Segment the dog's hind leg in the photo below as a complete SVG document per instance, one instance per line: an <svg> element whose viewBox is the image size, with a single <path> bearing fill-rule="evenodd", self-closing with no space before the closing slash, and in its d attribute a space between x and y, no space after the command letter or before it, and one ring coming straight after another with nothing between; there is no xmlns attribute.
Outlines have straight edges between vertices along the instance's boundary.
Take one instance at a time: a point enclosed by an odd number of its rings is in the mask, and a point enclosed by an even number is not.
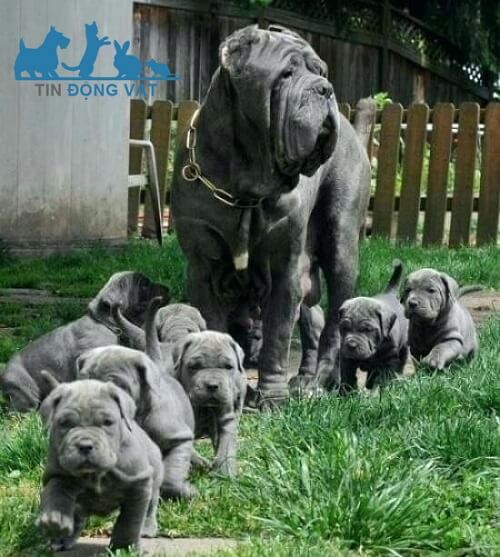
<svg viewBox="0 0 500 557"><path fill-rule="evenodd" d="M38 386L36 382L22 366L17 363L12 363L7 366L5 371L0 377L0 387L9 401L9 406L12 411L26 412L35 409L39 407L41 394Z"/></svg>
<svg viewBox="0 0 500 557"><path fill-rule="evenodd" d="M318 305L309 307L302 303L300 309L299 326L302 348L302 357L298 373L302 376L314 376L316 372L318 355L319 340L325 323L323 309Z"/></svg>

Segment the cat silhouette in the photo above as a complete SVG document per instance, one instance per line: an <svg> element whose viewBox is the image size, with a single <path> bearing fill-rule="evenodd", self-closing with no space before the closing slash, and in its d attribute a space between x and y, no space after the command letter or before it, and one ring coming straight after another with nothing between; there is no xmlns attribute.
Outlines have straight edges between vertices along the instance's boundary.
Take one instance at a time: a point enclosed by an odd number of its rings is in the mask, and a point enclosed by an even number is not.
<svg viewBox="0 0 500 557"><path fill-rule="evenodd" d="M90 24L85 24L86 48L78 66L67 66L64 62L61 64L66 70L71 71L79 70L79 76L85 78L90 77L94 69L94 65L98 55L99 49L103 46L110 45L111 43L106 36L100 39L98 37L98 28L95 21Z"/></svg>
<svg viewBox="0 0 500 557"><path fill-rule="evenodd" d="M153 73L153 77L160 78L167 78L172 75L169 68L166 64L160 63L154 60L155 59L151 59L145 63L145 66L150 68Z"/></svg>
<svg viewBox="0 0 500 557"><path fill-rule="evenodd" d="M41 77L36 74L39 73L43 79L56 79L59 77L56 71L59 64L57 48L66 49L70 43L70 39L51 26L42 44L36 48L27 48L22 37L19 43L19 51L14 66L15 79L22 79L22 73L27 72L31 78Z"/></svg>

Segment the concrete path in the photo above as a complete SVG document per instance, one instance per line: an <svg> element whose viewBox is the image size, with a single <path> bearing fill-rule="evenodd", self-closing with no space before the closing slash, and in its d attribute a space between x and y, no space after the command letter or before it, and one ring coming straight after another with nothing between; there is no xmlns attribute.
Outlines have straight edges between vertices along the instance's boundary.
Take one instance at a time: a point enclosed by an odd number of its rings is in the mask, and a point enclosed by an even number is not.
<svg viewBox="0 0 500 557"><path fill-rule="evenodd" d="M238 543L236 540L219 538L179 538L175 539L165 538L158 538L154 539L142 539L142 545L143 555L159 557L163 556L174 557L182 557L190 555L209 555L218 550L236 548ZM86 538L82 537L77 545L72 550L56 553L61 557L94 557L107 555L106 550L109 543L109 538Z"/></svg>

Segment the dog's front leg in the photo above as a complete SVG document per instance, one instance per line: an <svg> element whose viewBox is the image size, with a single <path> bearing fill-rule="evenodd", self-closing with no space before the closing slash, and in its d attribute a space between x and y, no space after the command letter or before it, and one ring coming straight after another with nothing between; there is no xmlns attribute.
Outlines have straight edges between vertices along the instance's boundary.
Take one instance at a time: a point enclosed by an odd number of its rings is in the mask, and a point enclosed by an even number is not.
<svg viewBox="0 0 500 557"><path fill-rule="evenodd" d="M216 454L211 468L218 474L232 478L237 475L237 463L236 459L237 451L237 433L238 421L234 413L230 412L223 415L217 418L217 433L215 443Z"/></svg>
<svg viewBox="0 0 500 557"><path fill-rule="evenodd" d="M448 364L462 356L463 344L457 340L448 340L450 341L445 341L434 346L430 352L422 361L425 364L434 369L443 370Z"/></svg>
<svg viewBox="0 0 500 557"><path fill-rule="evenodd" d="M264 305L262 314L263 332L263 343L259 361L259 377L258 388L261 406L265 408L282 403L288 396L288 382L289 360L291 336L302 294L296 259L293 255L289 262L282 261L275 266L280 268L272 272L271 278L272 282L271 291Z"/></svg>
<svg viewBox="0 0 500 557"><path fill-rule="evenodd" d="M36 522L38 527L47 532L51 539L51 547L55 550L69 549L75 542L79 535L80 531L79 525L75 524L75 506L76 496L74 484L62 478L55 477L48 480L43 489L41 495L41 505L40 514Z"/></svg>
<svg viewBox="0 0 500 557"><path fill-rule="evenodd" d="M153 494L153 482L151 478L135 486L131 486L127 492L126 497L120 508L120 512L113 530L109 547L112 550L123 549L131 547L135 549L139 548L141 534L152 498Z"/></svg>

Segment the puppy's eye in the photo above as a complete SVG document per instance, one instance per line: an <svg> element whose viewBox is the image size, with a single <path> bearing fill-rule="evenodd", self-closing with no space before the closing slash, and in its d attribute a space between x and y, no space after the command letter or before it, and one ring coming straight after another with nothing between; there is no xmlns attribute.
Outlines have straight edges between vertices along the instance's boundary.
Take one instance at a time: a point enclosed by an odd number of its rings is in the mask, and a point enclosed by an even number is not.
<svg viewBox="0 0 500 557"><path fill-rule="evenodd" d="M428 287L427 290L428 293L432 294L436 293L436 289L433 287Z"/></svg>
<svg viewBox="0 0 500 557"><path fill-rule="evenodd" d="M113 419L109 418L105 418L102 423L106 427L110 427L114 425L115 423L115 421Z"/></svg>
<svg viewBox="0 0 500 557"><path fill-rule="evenodd" d="M295 67L291 66L287 68L282 72L282 78L286 79L291 77L293 75Z"/></svg>
<svg viewBox="0 0 500 557"><path fill-rule="evenodd" d="M225 367L223 368L227 370L231 370L233 369L233 365L229 363L227 363L222 367Z"/></svg>
<svg viewBox="0 0 500 557"><path fill-rule="evenodd" d="M195 362L195 363L189 365L189 368L194 371L195 371L199 370L203 368L203 364L199 362Z"/></svg>
<svg viewBox="0 0 500 557"><path fill-rule="evenodd" d="M349 328L350 324L351 323L347 320L341 320L339 325L342 330L347 330Z"/></svg>
<svg viewBox="0 0 500 557"><path fill-rule="evenodd" d="M372 331L373 331L373 327L369 325L365 325L360 328L360 330L361 332L368 333Z"/></svg>
<svg viewBox="0 0 500 557"><path fill-rule="evenodd" d="M66 417L64 417L60 419L59 418L58 423L59 427L65 429L69 429L75 426L74 420L71 420L73 419Z"/></svg>

